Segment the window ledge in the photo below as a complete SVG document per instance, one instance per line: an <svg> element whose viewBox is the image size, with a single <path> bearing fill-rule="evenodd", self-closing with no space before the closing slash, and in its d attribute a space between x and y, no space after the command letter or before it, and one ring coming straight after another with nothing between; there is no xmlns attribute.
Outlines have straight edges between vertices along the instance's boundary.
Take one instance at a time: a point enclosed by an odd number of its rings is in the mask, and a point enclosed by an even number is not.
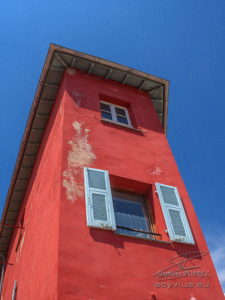
<svg viewBox="0 0 225 300"><path fill-rule="evenodd" d="M141 237L129 235L130 234L121 233L117 231L115 231L115 234L118 235L124 236L134 239L139 239L147 241L160 243L167 244L172 244L171 241L167 241L155 239Z"/></svg>
<svg viewBox="0 0 225 300"><path fill-rule="evenodd" d="M104 122L119 126L119 127L123 127L139 133L143 133L142 130L135 128L129 125L124 124L113 121L105 118L101 118L101 120L104 124Z"/></svg>

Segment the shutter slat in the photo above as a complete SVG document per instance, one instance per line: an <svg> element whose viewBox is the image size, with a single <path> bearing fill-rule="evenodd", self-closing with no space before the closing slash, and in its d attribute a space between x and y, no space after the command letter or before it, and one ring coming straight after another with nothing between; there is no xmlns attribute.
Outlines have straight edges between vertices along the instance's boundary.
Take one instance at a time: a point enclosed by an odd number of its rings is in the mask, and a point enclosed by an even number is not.
<svg viewBox="0 0 225 300"><path fill-rule="evenodd" d="M106 199L105 195L97 194L93 193L92 196L93 207L93 211L94 219L97 220L103 221L107 221L107 216L106 203Z"/></svg>
<svg viewBox="0 0 225 300"><path fill-rule="evenodd" d="M164 185L165 184L156 183L156 187L162 209L165 219L169 235L171 240L174 241L187 243L194 244L194 240L191 231L185 211L183 207L181 199L180 199L178 191L176 187Z"/></svg>
<svg viewBox="0 0 225 300"><path fill-rule="evenodd" d="M174 188L167 187L163 186L161 186L161 192L163 196L164 202L168 204L179 206L176 195L174 189Z"/></svg>
<svg viewBox="0 0 225 300"><path fill-rule="evenodd" d="M88 179L90 188L93 188L106 190L105 173L103 172L93 170L89 170L88 173Z"/></svg>
<svg viewBox="0 0 225 300"><path fill-rule="evenodd" d="M181 218L180 212L176 210L169 209L169 212L170 216L173 226L174 230L176 235L180 235L185 237L187 236L185 230L182 219Z"/></svg>

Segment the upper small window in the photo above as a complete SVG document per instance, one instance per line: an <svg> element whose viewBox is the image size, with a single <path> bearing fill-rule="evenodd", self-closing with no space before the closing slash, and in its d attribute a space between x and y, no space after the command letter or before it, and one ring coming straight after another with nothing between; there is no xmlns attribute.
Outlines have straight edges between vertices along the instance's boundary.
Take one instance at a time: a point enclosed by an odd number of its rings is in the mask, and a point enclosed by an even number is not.
<svg viewBox="0 0 225 300"><path fill-rule="evenodd" d="M118 106L110 103L104 102L100 102L101 114L103 119L111 120L112 121L121 124L125 125L132 126L129 116L128 110L124 107Z"/></svg>

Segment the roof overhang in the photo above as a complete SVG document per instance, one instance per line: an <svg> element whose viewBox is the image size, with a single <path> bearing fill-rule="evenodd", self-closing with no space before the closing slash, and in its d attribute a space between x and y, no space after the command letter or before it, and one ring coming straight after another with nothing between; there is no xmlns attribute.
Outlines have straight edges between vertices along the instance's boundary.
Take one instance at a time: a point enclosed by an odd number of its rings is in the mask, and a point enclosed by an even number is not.
<svg viewBox="0 0 225 300"><path fill-rule="evenodd" d="M128 67L73 50L68 49L51 43L48 53L42 72L26 126L19 152L11 181L10 187L7 196L2 216L0 234L0 254L6 256L20 209L32 171L45 128L50 117L51 111L60 82L66 68L75 68L91 74L97 75L109 80L113 80L129 86L131 86L147 92L151 97L165 133L166 133L167 123L168 101L168 89L169 83L167 80L144 73Z"/></svg>

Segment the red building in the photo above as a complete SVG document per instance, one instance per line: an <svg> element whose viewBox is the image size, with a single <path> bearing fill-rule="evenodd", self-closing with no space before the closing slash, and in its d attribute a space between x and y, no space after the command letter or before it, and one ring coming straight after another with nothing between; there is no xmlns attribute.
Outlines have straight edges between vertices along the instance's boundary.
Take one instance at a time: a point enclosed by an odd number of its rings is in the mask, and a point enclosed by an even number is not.
<svg viewBox="0 0 225 300"><path fill-rule="evenodd" d="M166 138L168 81L98 58L51 44L28 120L4 209L0 240L0 249L2 265L1 282L1 299L34 300L74 299L81 300L118 300L122 299L137 300L220 300L224 298L207 246L190 199L180 175Z"/></svg>

